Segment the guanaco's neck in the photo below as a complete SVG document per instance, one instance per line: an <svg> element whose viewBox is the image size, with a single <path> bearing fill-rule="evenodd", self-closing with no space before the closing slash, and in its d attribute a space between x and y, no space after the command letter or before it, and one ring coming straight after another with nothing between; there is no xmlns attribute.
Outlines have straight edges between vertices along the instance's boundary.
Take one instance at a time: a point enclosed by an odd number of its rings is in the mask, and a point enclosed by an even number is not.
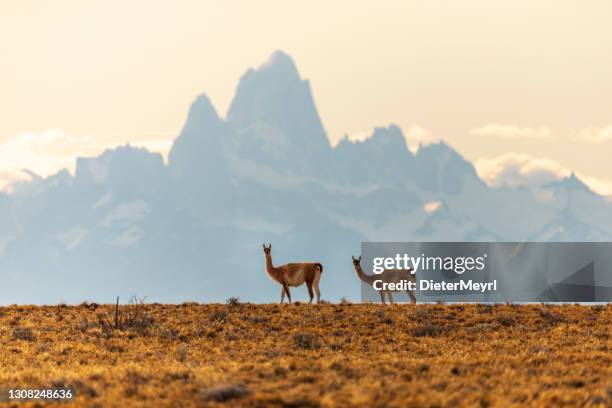
<svg viewBox="0 0 612 408"><path fill-rule="evenodd" d="M370 285L374 284L373 283L377 278L376 276L372 275L366 275L363 271L360 265L355 265L355 270L360 280Z"/></svg>
<svg viewBox="0 0 612 408"><path fill-rule="evenodd" d="M278 279L278 278L275 267L273 266L271 254L265 254L265 269L269 276L273 278L274 279Z"/></svg>

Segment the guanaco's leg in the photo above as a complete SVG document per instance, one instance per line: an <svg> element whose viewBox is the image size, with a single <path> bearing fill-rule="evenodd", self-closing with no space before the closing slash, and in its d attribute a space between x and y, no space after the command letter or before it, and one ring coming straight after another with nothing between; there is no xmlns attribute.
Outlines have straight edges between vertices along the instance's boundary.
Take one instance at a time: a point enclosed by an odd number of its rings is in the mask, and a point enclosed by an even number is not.
<svg viewBox="0 0 612 408"><path fill-rule="evenodd" d="M384 291L380 290L382 291L379 291L380 296L381 298L381 302L384 306L385 302L385 300Z"/></svg>
<svg viewBox="0 0 612 408"><path fill-rule="evenodd" d="M407 293L409 297L412 304L416 304L416 298L413 292L414 291L408 290L407 289Z"/></svg>
<svg viewBox="0 0 612 408"><path fill-rule="evenodd" d="M306 283L309 295L310 300L309 303L313 303L312 302L314 296L313 289L313 282L311 281L307 281Z"/></svg>
<svg viewBox="0 0 612 408"><path fill-rule="evenodd" d="M393 305L394 301L393 298L392 293L391 291L387 291L387 295L389 299L391 305L392 303Z"/></svg>
<svg viewBox="0 0 612 408"><path fill-rule="evenodd" d="M315 295L316 293L317 304L320 303L320 291L319 286L320 278L320 274L317 274L314 280L313 284Z"/></svg>
<svg viewBox="0 0 612 408"><path fill-rule="evenodd" d="M283 304L284 302L285 296L285 292L284 287L281 287L281 299L280 303Z"/></svg>
<svg viewBox="0 0 612 408"><path fill-rule="evenodd" d="M289 304L292 304L291 297L288 285L285 283L283 283L283 287L286 294L287 295Z"/></svg>

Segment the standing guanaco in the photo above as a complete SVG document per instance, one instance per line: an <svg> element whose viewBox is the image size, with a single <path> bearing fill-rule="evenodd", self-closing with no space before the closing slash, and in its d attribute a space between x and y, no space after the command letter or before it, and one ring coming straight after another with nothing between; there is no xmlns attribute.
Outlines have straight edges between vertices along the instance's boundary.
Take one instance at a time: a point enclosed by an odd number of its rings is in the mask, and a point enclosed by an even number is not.
<svg viewBox="0 0 612 408"><path fill-rule="evenodd" d="M355 270L360 280L369 285L373 286L375 280L380 280L386 283L398 283L405 280L416 282L416 276L411 273L412 269L405 270L391 269L384 270L381 274L373 275L366 275L363 271L360 264L361 256L357 258L352 256L352 259ZM385 293L389 299L390 303L393 303L392 291L386 290L379 290L382 304L385 304ZM416 298L412 290L406 290L412 304L416 303Z"/></svg>
<svg viewBox="0 0 612 408"><path fill-rule="evenodd" d="M306 283L308 290L311 304L313 300L313 288L316 295L318 304L320 301L320 295L319 284L323 268L322 264L314 262L294 263L290 263L275 267L272 262L271 251L271 243L267 246L263 244L265 260L265 271L271 279L281 284L281 305L283 302L286 294L291 304L291 296L289 287L298 287Z"/></svg>

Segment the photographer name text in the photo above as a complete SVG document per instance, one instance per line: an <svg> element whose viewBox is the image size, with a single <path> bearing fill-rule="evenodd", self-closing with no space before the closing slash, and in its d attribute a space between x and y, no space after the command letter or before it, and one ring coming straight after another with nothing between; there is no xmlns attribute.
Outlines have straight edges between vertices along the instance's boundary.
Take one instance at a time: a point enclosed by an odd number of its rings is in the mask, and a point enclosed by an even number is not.
<svg viewBox="0 0 612 408"><path fill-rule="evenodd" d="M434 291L475 291L484 293L498 290L497 289L497 279L490 282L478 282L471 280L462 280L450 282L444 281L437 281L421 279L417 282L407 280L403 280L396 282L385 282L382 280L375 280L373 283L373 288L378 291L403 291L408 290L412 291L416 290L418 285L418 290L423 291L433 290Z"/></svg>

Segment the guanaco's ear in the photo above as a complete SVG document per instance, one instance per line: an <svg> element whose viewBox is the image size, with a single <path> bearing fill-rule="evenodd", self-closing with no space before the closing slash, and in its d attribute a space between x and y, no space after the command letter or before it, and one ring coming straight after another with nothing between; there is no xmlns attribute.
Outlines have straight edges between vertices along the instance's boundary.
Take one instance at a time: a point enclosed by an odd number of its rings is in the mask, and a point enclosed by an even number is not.
<svg viewBox="0 0 612 408"><path fill-rule="evenodd" d="M353 256L351 256L353 261L355 261L355 257Z"/></svg>
<svg viewBox="0 0 612 408"><path fill-rule="evenodd" d="M361 261L361 256L359 256L358 259L358 261Z"/></svg>

